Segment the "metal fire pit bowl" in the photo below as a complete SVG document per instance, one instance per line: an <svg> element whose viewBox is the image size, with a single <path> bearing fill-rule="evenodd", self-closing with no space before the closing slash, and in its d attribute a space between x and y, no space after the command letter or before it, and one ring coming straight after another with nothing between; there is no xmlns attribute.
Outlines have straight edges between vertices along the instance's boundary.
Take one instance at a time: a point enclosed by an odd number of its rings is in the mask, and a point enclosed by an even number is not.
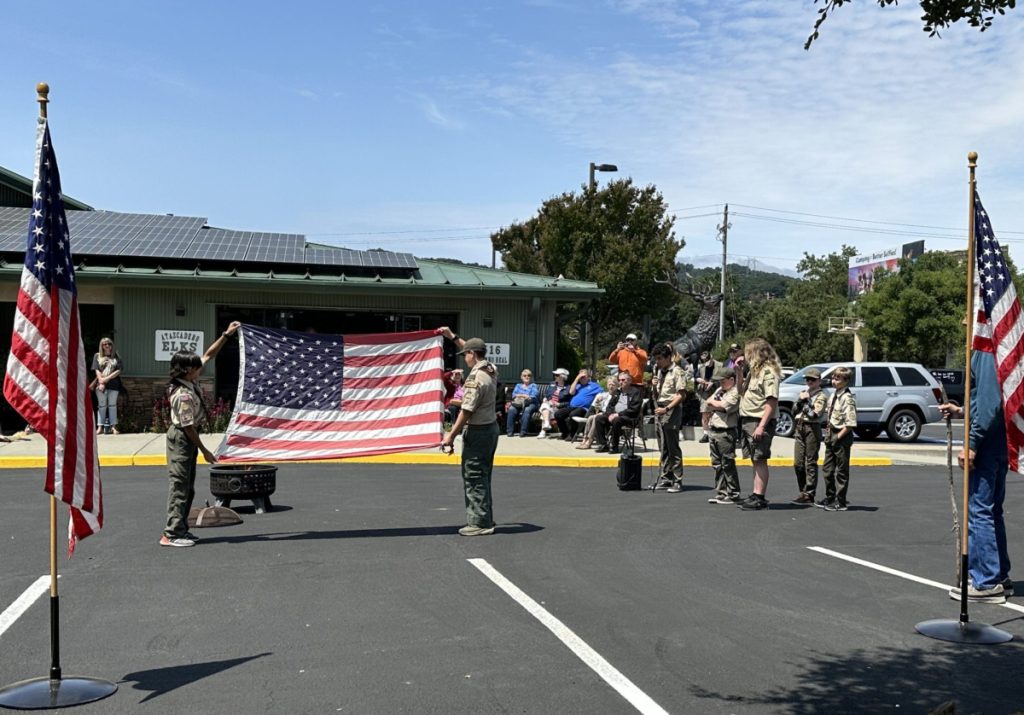
<svg viewBox="0 0 1024 715"><path fill-rule="evenodd" d="M215 499L215 506L230 507L232 500L247 499L252 501L257 515L274 510L269 496L276 490L277 466L254 464L213 465L210 470L210 490Z"/></svg>

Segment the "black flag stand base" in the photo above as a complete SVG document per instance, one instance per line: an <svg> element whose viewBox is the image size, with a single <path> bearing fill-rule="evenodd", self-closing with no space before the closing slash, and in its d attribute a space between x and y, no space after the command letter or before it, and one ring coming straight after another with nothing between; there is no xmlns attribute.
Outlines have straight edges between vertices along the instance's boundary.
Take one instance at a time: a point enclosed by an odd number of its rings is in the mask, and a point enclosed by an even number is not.
<svg viewBox="0 0 1024 715"><path fill-rule="evenodd" d="M76 706L100 700L113 694L118 688L117 684L109 681L89 677L72 676L56 679L41 677L23 681L0 688L0 707L23 710L49 709Z"/></svg>
<svg viewBox="0 0 1024 715"><path fill-rule="evenodd" d="M963 622L952 619L934 619L918 623L915 627L918 632L925 636L940 640L957 643L985 645L999 644L1011 641L1013 637L1010 633L990 625L972 622Z"/></svg>

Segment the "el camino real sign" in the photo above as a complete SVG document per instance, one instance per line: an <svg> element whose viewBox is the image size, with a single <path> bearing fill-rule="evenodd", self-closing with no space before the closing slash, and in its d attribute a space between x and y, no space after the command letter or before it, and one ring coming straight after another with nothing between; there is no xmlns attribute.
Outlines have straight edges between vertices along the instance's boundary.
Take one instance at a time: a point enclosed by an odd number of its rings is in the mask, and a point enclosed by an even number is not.
<svg viewBox="0 0 1024 715"><path fill-rule="evenodd" d="M204 331L177 330L156 330L155 335L155 361L170 361L174 353L183 350L194 352L201 355L204 351Z"/></svg>

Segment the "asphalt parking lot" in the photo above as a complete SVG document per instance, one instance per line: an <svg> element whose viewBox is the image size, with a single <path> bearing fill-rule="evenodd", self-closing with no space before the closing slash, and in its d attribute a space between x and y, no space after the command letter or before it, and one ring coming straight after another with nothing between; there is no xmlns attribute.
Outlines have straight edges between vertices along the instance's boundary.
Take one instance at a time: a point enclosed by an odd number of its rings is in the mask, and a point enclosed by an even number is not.
<svg viewBox="0 0 1024 715"><path fill-rule="evenodd" d="M998 647L956 646L918 636L913 624L929 618L957 617L958 606L940 589L838 558L849 556L944 584L952 581L955 560L946 469L931 467L864 468L853 472L850 512L836 514L786 503L797 492L791 470L774 469L767 512L750 512L708 504L711 470L689 468L684 493L617 492L612 469L497 469L495 480L497 535L467 539L454 533L464 523L458 471L450 467L334 464L281 466L273 514L242 513L243 525L199 531L202 541L195 549L159 548L167 486L161 468L104 469L107 527L61 565L63 671L119 681L121 689L109 699L77 709L84 713L243 712L294 713L615 713L667 711L673 713L915 713L956 698L967 712L1006 713L1024 706L1017 676L1024 668L1020 640ZM40 470L5 470L0 476L0 612L49 568L47 506ZM48 613L45 595L0 635L0 685L44 674L49 664ZM632 701L593 668L485 572L488 568L505 578L634 687ZM974 606L971 617L1024 636L1023 607ZM1011 556L1024 553L1024 531L1014 521L1024 498L1014 476L1006 496ZM206 468L200 468L199 502L207 497Z"/></svg>

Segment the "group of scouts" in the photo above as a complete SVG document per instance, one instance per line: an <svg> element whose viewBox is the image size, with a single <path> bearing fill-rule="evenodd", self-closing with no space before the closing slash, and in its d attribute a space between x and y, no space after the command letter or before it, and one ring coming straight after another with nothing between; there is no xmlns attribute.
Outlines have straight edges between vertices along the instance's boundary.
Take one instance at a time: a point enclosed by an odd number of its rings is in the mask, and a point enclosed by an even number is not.
<svg viewBox="0 0 1024 715"><path fill-rule="evenodd" d="M775 430L781 367L773 348L763 339L754 339L747 344L742 354L735 357L733 366L716 366L710 381L715 390L704 399L702 412L708 412L707 431L711 459L715 472L716 494L707 501L714 504L735 504L744 510L767 509L768 460ZM793 408L794 465L799 491L792 503L811 505L830 511L846 511L853 430L856 426L856 401L848 386L853 372L844 366L832 371L833 394L829 397L822 391L820 370L810 367L803 375L807 385ZM753 461L754 489L748 497L741 498L736 462L736 441L741 440L743 456ZM816 501L819 450L822 440L825 445L824 473L825 497Z"/></svg>

